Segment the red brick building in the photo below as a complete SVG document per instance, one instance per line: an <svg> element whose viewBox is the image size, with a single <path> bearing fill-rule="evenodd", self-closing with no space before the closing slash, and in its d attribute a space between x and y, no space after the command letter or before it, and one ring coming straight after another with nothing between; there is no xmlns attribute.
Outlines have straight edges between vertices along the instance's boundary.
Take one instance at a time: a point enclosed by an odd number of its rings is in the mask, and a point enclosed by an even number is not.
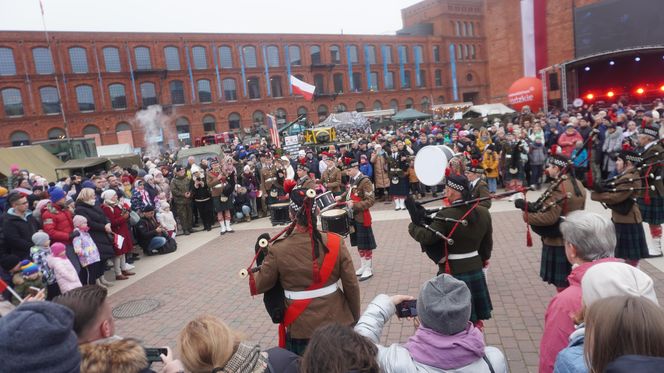
<svg viewBox="0 0 664 373"><path fill-rule="evenodd" d="M206 134L247 129L264 123L266 114L274 114L282 124L304 113L314 123L335 111L367 111L392 108L399 110L409 107L428 112L431 105L462 100L484 101L488 91L486 76L480 2L474 1L472 6L442 6L446 2L426 1L403 10L404 30L395 36L349 35L115 33L50 32L50 52L43 32L0 32L0 90L3 108L0 112L0 146L17 145L51 138L93 136L103 145L131 141L136 146L144 146L143 132L134 116L138 111L152 104L161 104L169 118L164 129L164 142L173 142L177 137L186 142ZM315 85L317 98L312 102L291 94L289 73ZM432 24L433 28L410 30L410 26L425 22ZM427 4L435 4L434 13ZM65 116L61 114L59 96ZM454 80L452 65L456 65Z"/></svg>

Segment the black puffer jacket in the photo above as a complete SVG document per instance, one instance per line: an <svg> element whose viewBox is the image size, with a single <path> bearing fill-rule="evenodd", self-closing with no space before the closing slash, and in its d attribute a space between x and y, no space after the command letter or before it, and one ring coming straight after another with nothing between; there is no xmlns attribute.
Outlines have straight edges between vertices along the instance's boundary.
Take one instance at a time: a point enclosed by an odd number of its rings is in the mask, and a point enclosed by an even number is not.
<svg viewBox="0 0 664 373"><path fill-rule="evenodd" d="M12 254L17 256L21 259L30 259L30 249L33 245L32 239L32 235L38 231L38 226L31 214L28 214L25 219L8 212L3 215L2 220L2 229L4 236L4 249L7 254Z"/></svg>
<svg viewBox="0 0 664 373"><path fill-rule="evenodd" d="M90 235L97 247L101 257L102 261L104 261L115 256L113 245L112 236L107 233L105 229L105 225L110 223L100 206L91 206L88 204L78 200L75 205L75 215L79 215L84 216L87 220Z"/></svg>

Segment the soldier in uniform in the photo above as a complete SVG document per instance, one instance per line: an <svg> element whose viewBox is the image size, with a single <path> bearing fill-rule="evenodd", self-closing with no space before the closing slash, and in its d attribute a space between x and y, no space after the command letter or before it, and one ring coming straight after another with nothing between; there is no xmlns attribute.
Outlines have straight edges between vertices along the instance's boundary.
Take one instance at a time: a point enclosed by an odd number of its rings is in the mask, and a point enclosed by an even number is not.
<svg viewBox="0 0 664 373"><path fill-rule="evenodd" d="M394 198L395 206L395 210L406 209L405 202L406 197L409 195L409 182L406 172L410 166L409 157L410 155L404 147L404 143L400 141L391 147L391 152L388 158L389 172L390 181L389 194Z"/></svg>
<svg viewBox="0 0 664 373"><path fill-rule="evenodd" d="M544 198L539 205L520 199L515 200L515 206L523 211L523 219L542 237L542 248L540 276L543 280L554 285L559 292L569 286L567 278L571 271L571 265L567 259L562 235L559 229L560 219L573 211L585 209L586 193L572 171L563 173L568 167L568 159L562 155L551 155L545 172L554 179L549 188L543 194Z"/></svg>
<svg viewBox="0 0 664 373"><path fill-rule="evenodd" d="M268 193L272 188L276 181L276 170L273 164L271 156L268 153L262 161L262 167L259 174L260 178L260 186L259 190L261 195L260 197L261 203L261 212L262 216L267 216L268 212L268 206L267 201Z"/></svg>
<svg viewBox="0 0 664 373"><path fill-rule="evenodd" d="M664 183L662 179L664 167L661 165L664 160L664 147L659 139L659 125L652 123L641 128L638 138L640 149L640 157L643 158L645 164L651 164L660 161L660 163L647 167L642 168L640 176L645 177L644 182L647 189L651 185L655 186L655 190L645 190L638 200L638 204L644 221L649 225L650 234L652 239L652 247L649 248L650 257L662 257L662 223L664 223Z"/></svg>
<svg viewBox="0 0 664 373"><path fill-rule="evenodd" d="M192 205L191 180L187 177L185 168L178 164L175 168L175 176L172 180L170 186L173 197L173 202L176 208L176 214L182 228L183 235L189 235L192 231Z"/></svg>
<svg viewBox="0 0 664 373"><path fill-rule="evenodd" d="M316 185L315 180L310 177L309 172L311 171L309 165L306 163L302 163L297 165L296 173L298 178L297 181L297 186L301 188L308 189L314 189L315 191Z"/></svg>
<svg viewBox="0 0 664 373"><path fill-rule="evenodd" d="M341 180L342 176L342 172L336 167L336 159L334 155L330 154L325 161L327 166L321 177L321 181L323 185L327 190L332 192L336 196L340 195L342 190L341 187L342 183Z"/></svg>
<svg viewBox="0 0 664 373"><path fill-rule="evenodd" d="M466 169L465 173L470 185L470 199L490 197L490 193L488 188L488 184L481 178L484 173L484 169L478 159L472 159ZM490 209L491 205L491 198L487 198L480 202L480 206Z"/></svg>
<svg viewBox="0 0 664 373"><path fill-rule="evenodd" d="M609 184L595 183L595 190L591 195L591 199L602 203L612 210L612 219L615 229L617 241L614 256L623 259L631 265L636 266L641 258L647 258L649 254L639 206L635 202L642 184L639 174L633 164L640 162L640 157L631 151L623 150L618 155L616 161L616 171L622 175Z"/></svg>
<svg viewBox="0 0 664 373"><path fill-rule="evenodd" d="M336 197L339 200L343 199L346 203L347 208L352 212L352 224L350 237L351 241L351 246L357 246L361 261L361 267L356 271L356 275L360 277L359 281L365 281L373 276L372 267L373 250L377 247L374 235L372 229L372 218L369 209L375 202L374 188L371 180L359 171L359 162L353 158L347 157L344 160L345 170L350 179L350 186L347 193L342 197Z"/></svg>
<svg viewBox="0 0 664 373"><path fill-rule="evenodd" d="M430 223L429 228L424 227L429 221L422 206L416 207L411 197L406 201L412 221L409 226L409 234L422 245L428 256L437 263L439 269L438 274L447 273L466 283L472 295L472 308L470 320L479 327L484 326L482 321L491 318L492 304L483 269L488 265L492 250L492 224L490 214L486 208L476 203L462 203L470 199L470 189L468 179L463 175L448 175L445 179L445 195L450 202L450 206L439 211ZM443 239L440 234L453 241Z"/></svg>

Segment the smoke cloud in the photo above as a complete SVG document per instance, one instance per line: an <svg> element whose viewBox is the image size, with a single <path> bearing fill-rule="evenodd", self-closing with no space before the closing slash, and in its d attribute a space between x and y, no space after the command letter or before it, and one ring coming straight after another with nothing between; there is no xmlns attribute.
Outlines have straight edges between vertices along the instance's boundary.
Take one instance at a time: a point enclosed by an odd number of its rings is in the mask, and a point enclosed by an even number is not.
<svg viewBox="0 0 664 373"><path fill-rule="evenodd" d="M146 109L138 111L135 116L135 119L142 129L144 134L145 154L151 158L158 157L161 152L161 143L165 144L170 137L171 134L169 130L170 126L171 118L163 112L161 105L151 105Z"/></svg>

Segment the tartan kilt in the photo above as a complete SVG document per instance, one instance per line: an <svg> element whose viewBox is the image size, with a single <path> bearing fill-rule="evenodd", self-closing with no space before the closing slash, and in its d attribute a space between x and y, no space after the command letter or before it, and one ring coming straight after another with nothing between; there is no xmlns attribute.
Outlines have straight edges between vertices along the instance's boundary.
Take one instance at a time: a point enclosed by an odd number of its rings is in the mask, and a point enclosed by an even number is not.
<svg viewBox="0 0 664 373"><path fill-rule="evenodd" d="M398 184L393 184L390 178L389 195L391 196L404 197L409 195L410 185L407 177L400 177Z"/></svg>
<svg viewBox="0 0 664 373"><path fill-rule="evenodd" d="M371 227L364 227L363 224L353 220L352 222L354 226L355 230L350 236L351 246L356 246L360 249L367 250L372 250L377 247L373 232Z"/></svg>
<svg viewBox="0 0 664 373"><path fill-rule="evenodd" d="M642 217L644 222L654 225L658 225L664 223L664 196L651 196L650 204L646 204L643 198L638 198L637 201Z"/></svg>
<svg viewBox="0 0 664 373"><path fill-rule="evenodd" d="M304 353L309 342L309 339L299 339L291 338L289 333L287 331L286 336L285 345L285 349L294 353L302 357Z"/></svg>
<svg viewBox="0 0 664 373"><path fill-rule="evenodd" d="M649 253L646 239L642 224L628 224L614 223L617 239L617 243L615 251L615 257L623 259L636 260L649 257Z"/></svg>
<svg viewBox="0 0 664 373"><path fill-rule="evenodd" d="M487 320L491 318L492 304L488 288L484 274L485 273L481 270L477 270L452 275L455 278L467 284L471 294L471 301L472 305L471 310L471 315L470 322L476 322L479 320Z"/></svg>
<svg viewBox="0 0 664 373"><path fill-rule="evenodd" d="M540 273L542 280L561 288L569 287L569 285L567 278L571 271L571 265L568 261L563 246L552 246L543 244L542 249Z"/></svg>

